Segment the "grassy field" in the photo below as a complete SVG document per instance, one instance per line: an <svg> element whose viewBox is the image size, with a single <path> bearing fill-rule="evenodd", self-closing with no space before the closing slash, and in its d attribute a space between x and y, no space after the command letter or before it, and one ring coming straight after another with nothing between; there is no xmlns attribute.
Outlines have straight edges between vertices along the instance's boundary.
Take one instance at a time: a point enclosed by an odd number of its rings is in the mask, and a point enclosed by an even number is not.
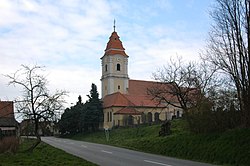
<svg viewBox="0 0 250 166"><path fill-rule="evenodd" d="M15 154L6 153L0 154L0 166L77 166L94 166L96 165L80 158L71 155L61 150L55 148L44 143L40 143L37 148L36 147L32 154L27 152L26 153L20 152L22 151L28 147L34 140L29 139L29 140L25 139L23 143L20 146L17 153Z"/></svg>
<svg viewBox="0 0 250 166"><path fill-rule="evenodd" d="M81 135L81 134L70 137L73 139L99 143L104 144L108 144L127 148L146 152L158 154L180 158L193 160L217 164L222 165L233 165L235 166L240 165L245 166L249 165L250 161L250 129L237 129L228 131L224 133L216 134L194 134L187 131L185 121L181 120L176 120L172 122L172 135L165 137L159 137L158 134L160 127L159 125L146 126L142 126L137 128L133 128L113 129L110 133L110 138L107 142L104 132L105 131L85 135Z"/></svg>

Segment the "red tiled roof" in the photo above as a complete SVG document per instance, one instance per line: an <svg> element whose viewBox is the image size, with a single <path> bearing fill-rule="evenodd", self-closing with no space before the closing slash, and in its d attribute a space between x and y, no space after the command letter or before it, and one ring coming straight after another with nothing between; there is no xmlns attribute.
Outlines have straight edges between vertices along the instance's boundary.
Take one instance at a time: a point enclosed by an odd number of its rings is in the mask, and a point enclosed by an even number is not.
<svg viewBox="0 0 250 166"><path fill-rule="evenodd" d="M106 95L103 99L103 107L106 108L114 106L134 106L134 104L125 97L124 94L119 93L121 92L117 92L112 94Z"/></svg>
<svg viewBox="0 0 250 166"><path fill-rule="evenodd" d="M118 38L120 38L117 33L117 32L114 31L111 35L109 39L109 43L108 41L105 51L105 54L103 55L111 55L120 54L124 56L129 56L125 53L124 49L125 50L120 39Z"/></svg>
<svg viewBox="0 0 250 166"><path fill-rule="evenodd" d="M110 49L106 51L104 55L114 55L119 54L124 56L128 56L127 55L124 51L120 50L114 50Z"/></svg>
<svg viewBox="0 0 250 166"><path fill-rule="evenodd" d="M153 96L147 95L133 95L125 94L124 96L130 101L132 101L135 106L140 107L165 107L165 106L161 104L152 97Z"/></svg>
<svg viewBox="0 0 250 166"><path fill-rule="evenodd" d="M129 86L128 93L126 94L122 94L119 92L107 95L103 98L103 107L106 108L116 106L125 107L129 106L136 107L157 107L161 108L166 106L164 105L159 103L159 101L155 99L154 98L148 91L148 90L153 88L166 90L171 88L171 84L149 81L133 80L129 80ZM169 94L166 97L164 93L164 97L169 100L176 102L178 102L177 97Z"/></svg>
<svg viewBox="0 0 250 166"><path fill-rule="evenodd" d="M14 118L14 114L13 101L0 101L0 117L3 117Z"/></svg>
<svg viewBox="0 0 250 166"><path fill-rule="evenodd" d="M133 95L144 95L151 96L152 99L152 97L149 91L149 90L153 90L156 89L161 90L165 92L168 91L172 91L170 90L172 85L168 83L164 83L152 81L134 80L129 80L129 85L128 94ZM167 96L163 96L167 99L176 102L178 102L176 96L173 96L169 94Z"/></svg>
<svg viewBox="0 0 250 166"><path fill-rule="evenodd" d="M150 88L154 86L157 82L150 81L136 80L129 80L129 85L128 94L135 95L148 95L148 88Z"/></svg>
<svg viewBox="0 0 250 166"><path fill-rule="evenodd" d="M138 111L134 108L130 107L127 107L123 108L120 110L114 113L116 116L116 114L127 115L141 115L142 113Z"/></svg>
<svg viewBox="0 0 250 166"><path fill-rule="evenodd" d="M106 95L103 99L103 107L105 108L114 107L112 106L123 107L129 107L127 106L134 107L165 107L164 105L160 104L150 96L148 95L136 95L122 94L119 92L115 93L109 95Z"/></svg>

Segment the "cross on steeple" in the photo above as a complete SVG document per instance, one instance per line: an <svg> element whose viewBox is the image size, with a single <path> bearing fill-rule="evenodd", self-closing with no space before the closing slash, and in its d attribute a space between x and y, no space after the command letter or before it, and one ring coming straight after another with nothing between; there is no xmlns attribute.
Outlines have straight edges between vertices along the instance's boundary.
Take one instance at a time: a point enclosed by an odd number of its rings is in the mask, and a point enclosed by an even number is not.
<svg viewBox="0 0 250 166"><path fill-rule="evenodd" d="M115 23L115 18L114 20L114 24L113 29L114 27L114 33L115 31L115 26L116 28Z"/></svg>

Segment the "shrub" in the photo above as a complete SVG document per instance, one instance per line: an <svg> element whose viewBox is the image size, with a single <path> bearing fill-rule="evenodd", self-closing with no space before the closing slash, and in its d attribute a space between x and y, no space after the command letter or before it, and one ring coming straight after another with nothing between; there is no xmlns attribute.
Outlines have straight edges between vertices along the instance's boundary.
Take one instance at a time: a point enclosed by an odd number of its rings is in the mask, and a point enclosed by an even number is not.
<svg viewBox="0 0 250 166"><path fill-rule="evenodd" d="M10 137L3 137L0 141L0 153L10 152L11 153L16 153L17 150L19 145L19 139L16 137L12 136Z"/></svg>
<svg viewBox="0 0 250 166"><path fill-rule="evenodd" d="M206 103L205 103L199 108L201 109L193 109L189 111L186 117L190 131L194 132L195 133L221 133L227 131L227 130L236 128L240 127L241 123L240 116L241 116L241 112L233 108L235 107L228 109L230 110L223 110L223 108L217 108L216 110L212 111L211 106L210 106Z"/></svg>

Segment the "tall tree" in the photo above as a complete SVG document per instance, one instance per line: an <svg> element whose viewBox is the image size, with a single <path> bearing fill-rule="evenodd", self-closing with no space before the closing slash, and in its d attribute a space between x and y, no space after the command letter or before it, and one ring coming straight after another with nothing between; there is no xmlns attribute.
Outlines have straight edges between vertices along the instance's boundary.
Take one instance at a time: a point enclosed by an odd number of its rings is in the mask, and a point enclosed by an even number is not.
<svg viewBox="0 0 250 166"><path fill-rule="evenodd" d="M82 99L80 95L78 98L78 100L75 105L71 107L66 109L62 115L60 120L59 123L59 129L62 135L64 135L68 134L73 135L77 133L83 132L85 130L83 130L85 126L85 120L83 115L87 114L86 113L86 103L84 104L82 103Z"/></svg>
<svg viewBox="0 0 250 166"><path fill-rule="evenodd" d="M90 98L89 99L86 103L86 112L84 113L85 119L85 125L88 126L87 128L91 127L92 129L92 131L96 131L99 127L100 123L103 122L103 114L102 103L100 99L99 98L99 94L97 90L97 86L96 85L92 83L90 93L90 95L86 95Z"/></svg>
<svg viewBox="0 0 250 166"><path fill-rule="evenodd" d="M24 118L27 118L33 121L36 136L37 140L36 143L28 150L33 150L41 141L39 133L39 122L54 119L56 115L57 111L61 110L63 107L63 102L64 102L63 98L66 93L65 91L57 91L53 94L50 94L47 88L48 83L44 75L40 74L42 67L38 66L29 67L29 66L22 65L22 68L12 75L6 75L10 80L9 84L22 86L23 90L23 95L22 100L17 100L17 111L22 114Z"/></svg>
<svg viewBox="0 0 250 166"><path fill-rule="evenodd" d="M214 23L211 31L209 35L209 39L207 47L207 53L202 57L207 61L217 66L222 71L231 78L237 91L237 97L239 101L241 113L242 113L242 125L246 127L250 127L250 84L249 80L250 76L250 56L249 58L250 50L250 0L216 0L216 3L211 13Z"/></svg>
<svg viewBox="0 0 250 166"><path fill-rule="evenodd" d="M99 98L99 94L97 90L97 86L94 84L91 85L90 95L87 95L89 99L86 103L84 103L83 105L81 96L78 97L78 102L73 107L69 108L66 109L62 116L60 121L59 122L60 130L62 134L75 134L81 132L85 132L94 131L98 130L98 129L100 125L103 121L103 114L102 103L100 99Z"/></svg>
<svg viewBox="0 0 250 166"><path fill-rule="evenodd" d="M196 64L191 62L186 64L183 62L181 56L177 59L171 59L169 64L166 65L161 69L153 74L154 79L160 82L155 84L155 85L148 89L148 92L157 99L168 104L181 109L186 113L192 108L198 108L205 97L205 94L212 89L212 87L216 85L217 81L212 81L214 77L212 77L216 70L215 68L211 69L206 68L204 64Z"/></svg>

